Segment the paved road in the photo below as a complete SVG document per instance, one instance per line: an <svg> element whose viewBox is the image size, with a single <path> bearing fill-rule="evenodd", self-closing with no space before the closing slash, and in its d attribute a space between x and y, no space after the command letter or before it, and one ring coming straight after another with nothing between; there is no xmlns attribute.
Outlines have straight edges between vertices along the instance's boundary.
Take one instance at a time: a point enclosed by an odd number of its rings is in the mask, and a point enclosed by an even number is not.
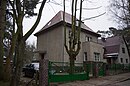
<svg viewBox="0 0 130 86"><path fill-rule="evenodd" d="M81 81L70 82L68 83L60 84L57 86L130 86L130 73L126 73L122 74L110 76L107 76L98 78L94 78L89 80Z"/></svg>
<svg viewBox="0 0 130 86"><path fill-rule="evenodd" d="M128 80L114 84L114 86L130 86L130 80ZM112 84L111 86L113 86Z"/></svg>

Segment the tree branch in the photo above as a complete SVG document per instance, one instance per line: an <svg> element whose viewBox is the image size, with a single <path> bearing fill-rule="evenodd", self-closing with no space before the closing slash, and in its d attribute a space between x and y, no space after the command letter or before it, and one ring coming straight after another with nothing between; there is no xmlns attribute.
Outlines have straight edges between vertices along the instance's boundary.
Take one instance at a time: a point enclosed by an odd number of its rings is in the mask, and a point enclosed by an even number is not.
<svg viewBox="0 0 130 86"><path fill-rule="evenodd" d="M114 12L110 9L110 10L114 15L120 19L124 20L124 18L123 18Z"/></svg>
<svg viewBox="0 0 130 86"><path fill-rule="evenodd" d="M105 14L107 12L105 12L101 14L93 17L83 19L82 21L88 20L99 17Z"/></svg>
<svg viewBox="0 0 130 86"><path fill-rule="evenodd" d="M93 10L101 8L103 6L98 6L100 7L90 8L81 8L84 10ZM79 10L81 9L76 9Z"/></svg>
<svg viewBox="0 0 130 86"><path fill-rule="evenodd" d="M63 14L63 18L64 30L64 46L66 46L66 28L65 15L65 0L63 0L63 6L64 4L63 11L64 11Z"/></svg>
<svg viewBox="0 0 130 86"><path fill-rule="evenodd" d="M38 25L40 21L42 15L42 11L47 0L43 0L43 1L39 10L39 13L37 19L35 23L29 31L24 35L23 40L26 41L28 37L32 34Z"/></svg>
<svg viewBox="0 0 130 86"><path fill-rule="evenodd" d="M79 16L78 29L78 39L77 37L78 41L76 52L78 56L78 54L80 49L80 43L81 45L80 40L80 36L81 28L81 24L82 12L82 5L83 1L81 0L80 3L80 12Z"/></svg>
<svg viewBox="0 0 130 86"><path fill-rule="evenodd" d="M10 0L8 0L8 1L13 9L12 8L14 16L16 20L17 23L18 21L18 19L15 8L13 4Z"/></svg>
<svg viewBox="0 0 130 86"><path fill-rule="evenodd" d="M16 0L16 7L18 15L22 15L21 14L21 5L20 0ZM20 16L18 16L18 17L19 17Z"/></svg>

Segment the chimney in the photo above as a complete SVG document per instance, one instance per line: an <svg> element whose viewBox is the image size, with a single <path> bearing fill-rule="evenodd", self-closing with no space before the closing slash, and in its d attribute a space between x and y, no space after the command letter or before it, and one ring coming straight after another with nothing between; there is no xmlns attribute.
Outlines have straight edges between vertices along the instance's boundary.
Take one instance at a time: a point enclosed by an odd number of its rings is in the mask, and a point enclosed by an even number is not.
<svg viewBox="0 0 130 86"><path fill-rule="evenodd" d="M104 42L106 42L106 38L102 37L101 40Z"/></svg>

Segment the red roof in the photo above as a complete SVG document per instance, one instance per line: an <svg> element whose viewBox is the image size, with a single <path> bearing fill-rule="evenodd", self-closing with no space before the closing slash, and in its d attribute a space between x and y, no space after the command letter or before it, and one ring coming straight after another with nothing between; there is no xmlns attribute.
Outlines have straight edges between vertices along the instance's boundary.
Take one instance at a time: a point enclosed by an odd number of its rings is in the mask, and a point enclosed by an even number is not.
<svg viewBox="0 0 130 86"><path fill-rule="evenodd" d="M122 42L122 37L120 36L112 36L114 37L110 37L102 40L101 38L99 41L99 43L103 44L105 48L106 49L105 54L115 53L119 53L120 45Z"/></svg>
<svg viewBox="0 0 130 86"><path fill-rule="evenodd" d="M106 51L105 54L115 53L119 53L119 51L120 45L114 45L112 46L107 46L105 47Z"/></svg>
<svg viewBox="0 0 130 86"><path fill-rule="evenodd" d="M63 11L59 11L46 25L39 31L36 33L35 32L36 37L38 34L51 27L62 22L63 22ZM81 27L83 30L84 32L84 30L89 32L95 35L100 36L100 35L96 33L91 29L83 23L81 23ZM67 24L71 24L71 15L67 13L65 13L65 21Z"/></svg>

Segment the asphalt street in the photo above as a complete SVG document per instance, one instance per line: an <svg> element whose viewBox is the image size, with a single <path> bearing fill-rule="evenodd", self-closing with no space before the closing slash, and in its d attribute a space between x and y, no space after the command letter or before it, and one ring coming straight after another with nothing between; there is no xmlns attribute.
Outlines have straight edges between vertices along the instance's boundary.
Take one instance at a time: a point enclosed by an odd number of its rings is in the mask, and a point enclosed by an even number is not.
<svg viewBox="0 0 130 86"><path fill-rule="evenodd" d="M110 76L106 76L97 78L93 78L89 80L81 81L77 81L65 83L56 85L54 86L130 86L130 73L126 73L122 74L119 74Z"/></svg>
<svg viewBox="0 0 130 86"><path fill-rule="evenodd" d="M116 83L113 85L110 86L130 86L130 79L128 80L127 80L120 82Z"/></svg>

